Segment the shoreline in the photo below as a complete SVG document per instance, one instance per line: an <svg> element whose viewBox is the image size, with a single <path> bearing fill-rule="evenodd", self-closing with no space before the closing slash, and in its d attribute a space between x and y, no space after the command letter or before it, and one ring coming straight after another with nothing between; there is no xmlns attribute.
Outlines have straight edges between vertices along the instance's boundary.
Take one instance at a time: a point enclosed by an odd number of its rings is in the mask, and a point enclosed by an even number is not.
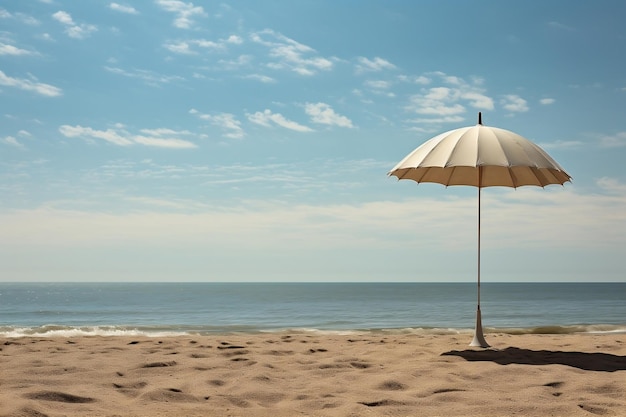
<svg viewBox="0 0 626 417"><path fill-rule="evenodd" d="M151 336L0 337L0 416L222 416L388 416L499 416L522 415L526 417L555 416L626 415L626 334L524 334L486 333L491 349L470 348L471 334L417 334L358 332L343 335L290 331L272 333Z"/></svg>
<svg viewBox="0 0 626 417"><path fill-rule="evenodd" d="M168 326L134 326L130 325L118 326L112 325L82 326L60 325L49 324L38 326L0 326L0 338L15 338L28 337L51 338L59 337L63 338L100 336L105 337L172 337L195 336L244 335L284 334L297 333L316 335L346 335L367 333L372 334L395 335L473 335L474 328L444 328L436 327L349 329L335 328L291 328L263 329L251 327L244 330L239 326L210 327L205 329L195 326L172 325ZM626 334L626 324L576 324L560 325L556 324L539 326L498 328L488 327L483 327L484 335L497 334L520 335L529 334L558 335L575 334Z"/></svg>

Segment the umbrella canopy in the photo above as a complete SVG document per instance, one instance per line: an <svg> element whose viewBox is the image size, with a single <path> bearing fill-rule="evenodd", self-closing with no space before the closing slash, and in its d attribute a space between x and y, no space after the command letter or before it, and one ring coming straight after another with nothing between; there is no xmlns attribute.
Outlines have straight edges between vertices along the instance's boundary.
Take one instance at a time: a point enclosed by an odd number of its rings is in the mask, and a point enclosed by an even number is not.
<svg viewBox="0 0 626 417"><path fill-rule="evenodd" d="M457 185L474 186L478 188L478 303L476 315L476 326L472 346L489 347L483 336L480 303L480 190L484 187L496 186L517 187L530 185L543 187L550 184L564 184L572 179L561 166L542 149L531 141L513 132L499 128L483 126L481 113L477 125L453 130L441 134L429 140L417 148L396 165L388 174L399 179L410 179L419 183L426 182L442 184L446 186Z"/></svg>
<svg viewBox="0 0 626 417"><path fill-rule="evenodd" d="M419 183L424 182L439 183L447 186L454 185L464 185L480 187L503 186L516 188L524 185L545 186L551 184L563 184L571 179L561 166L542 149L531 141L511 131L482 125L479 114L479 123L473 126L456 129L441 134L427 141L408 155L388 173L401 179L410 179Z"/></svg>

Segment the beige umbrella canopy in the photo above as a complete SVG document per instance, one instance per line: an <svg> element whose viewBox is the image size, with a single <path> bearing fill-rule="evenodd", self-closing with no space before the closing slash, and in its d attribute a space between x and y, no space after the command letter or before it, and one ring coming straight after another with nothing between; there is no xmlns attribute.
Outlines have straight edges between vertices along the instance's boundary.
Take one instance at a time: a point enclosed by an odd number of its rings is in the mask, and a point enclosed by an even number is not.
<svg viewBox="0 0 626 417"><path fill-rule="evenodd" d="M572 179L561 166L542 149L531 141L511 131L482 125L481 112L477 125L453 130L441 134L427 141L409 154L388 173L401 179L410 179L419 183L426 182L442 184L446 186L457 185L466 185L478 187L478 299L475 334L471 346L489 347L482 330L480 303L480 197L482 188L493 186L517 187L531 185L543 187L550 184L563 184Z"/></svg>

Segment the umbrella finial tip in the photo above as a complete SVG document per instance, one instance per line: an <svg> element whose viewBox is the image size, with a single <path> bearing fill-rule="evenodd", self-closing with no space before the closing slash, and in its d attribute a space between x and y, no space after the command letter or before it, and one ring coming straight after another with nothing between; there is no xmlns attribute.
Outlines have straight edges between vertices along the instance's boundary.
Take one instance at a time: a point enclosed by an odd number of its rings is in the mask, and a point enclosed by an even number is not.
<svg viewBox="0 0 626 417"><path fill-rule="evenodd" d="M481 125L482 125L482 114L480 111L478 114L478 124Z"/></svg>

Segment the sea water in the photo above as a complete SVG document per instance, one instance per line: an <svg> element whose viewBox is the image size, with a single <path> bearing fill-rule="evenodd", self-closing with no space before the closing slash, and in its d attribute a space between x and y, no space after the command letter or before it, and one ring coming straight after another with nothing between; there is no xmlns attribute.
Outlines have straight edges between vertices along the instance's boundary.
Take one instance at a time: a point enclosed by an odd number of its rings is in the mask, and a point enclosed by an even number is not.
<svg viewBox="0 0 626 417"><path fill-rule="evenodd" d="M474 324L477 299L477 284L467 283L0 283L0 336L145 335L162 335L276 331L291 330L335 332L368 331L429 332L470 332ZM626 333L626 283L483 283L481 287L481 313L486 331L526 333L615 332Z"/></svg>

